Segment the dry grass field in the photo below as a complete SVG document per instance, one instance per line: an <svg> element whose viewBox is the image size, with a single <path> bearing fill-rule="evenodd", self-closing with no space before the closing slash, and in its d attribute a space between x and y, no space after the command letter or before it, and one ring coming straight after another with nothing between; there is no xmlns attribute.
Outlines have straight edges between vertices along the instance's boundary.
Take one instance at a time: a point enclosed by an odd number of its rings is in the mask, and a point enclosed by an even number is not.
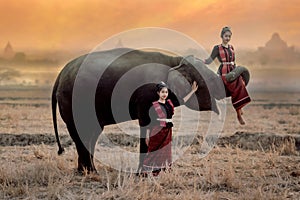
<svg viewBox="0 0 300 200"><path fill-rule="evenodd" d="M174 162L170 172L161 173L158 177L141 178L132 173L117 170L96 160L97 174L78 175L75 170L77 166L77 156L75 148L67 132L65 125L59 117L59 134L66 151L63 155L57 156L57 147L54 136L50 105L50 90L14 91L2 90L0 96L0 199L221 199L300 199L300 93L252 93L253 102L244 109L245 126L240 126L236 120L234 111L229 102L224 126L217 144L204 159L199 157L200 149L209 119L210 112L201 113L197 135L181 157ZM138 139L134 137L127 137L117 125L106 126L103 133L110 137L117 144L132 152L137 152L139 148ZM138 134L136 121L124 123L130 129ZM180 137L180 133L176 133L178 127L174 126L174 137ZM175 121L181 118L177 111ZM192 126L196 122L191 120L188 126Z"/></svg>

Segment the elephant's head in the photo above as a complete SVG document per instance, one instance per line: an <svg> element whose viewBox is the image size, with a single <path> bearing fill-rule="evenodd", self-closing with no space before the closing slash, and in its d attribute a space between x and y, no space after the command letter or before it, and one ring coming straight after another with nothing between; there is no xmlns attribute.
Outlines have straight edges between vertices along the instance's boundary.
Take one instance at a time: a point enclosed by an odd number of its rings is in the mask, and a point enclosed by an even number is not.
<svg viewBox="0 0 300 200"><path fill-rule="evenodd" d="M186 96L191 90L191 86L194 80L198 83L198 88L194 95L184 104L191 109L200 111L201 110L212 110L218 113L215 103L215 99L221 99L225 97L225 91L223 83L220 77L206 66L202 61L198 59L193 56L187 56L182 59L179 65L169 70L168 78L167 82L170 88L170 90L174 92L177 97L182 98Z"/></svg>

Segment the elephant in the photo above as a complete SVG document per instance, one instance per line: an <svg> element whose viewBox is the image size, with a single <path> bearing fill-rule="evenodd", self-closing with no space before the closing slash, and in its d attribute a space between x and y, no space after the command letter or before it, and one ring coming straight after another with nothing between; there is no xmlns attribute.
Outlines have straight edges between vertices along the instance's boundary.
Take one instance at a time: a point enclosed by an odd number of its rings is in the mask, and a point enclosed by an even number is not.
<svg viewBox="0 0 300 200"><path fill-rule="evenodd" d="M146 127L151 121L148 113L153 101L158 99L155 84L161 81L166 82L169 87L169 94L168 98L171 99L175 107L182 105L182 98L190 91L192 82L196 81L198 85L198 89L189 100L185 102L185 106L192 110L201 111L212 111L219 113L216 103L216 99L222 99L226 97L224 86L221 78L197 58L192 55L188 56L168 55L157 51L151 51L127 48L117 48L108 50L89 53L78 57L68 62L58 75L53 87L52 94L52 113L54 130L59 149L58 154L62 154L64 150L60 143L58 134L56 110L58 106L61 117L64 122L71 137L75 144L78 155L78 171L97 172L94 163L94 152L97 139L105 126L132 120L138 120L140 128L140 156L139 160L140 166L143 161L144 155L147 151L147 146L145 142L146 131ZM77 123L81 123L81 127L78 128ZM96 120L97 124L91 122ZM128 78L124 78L128 74ZM117 116L113 115L117 112Z"/></svg>

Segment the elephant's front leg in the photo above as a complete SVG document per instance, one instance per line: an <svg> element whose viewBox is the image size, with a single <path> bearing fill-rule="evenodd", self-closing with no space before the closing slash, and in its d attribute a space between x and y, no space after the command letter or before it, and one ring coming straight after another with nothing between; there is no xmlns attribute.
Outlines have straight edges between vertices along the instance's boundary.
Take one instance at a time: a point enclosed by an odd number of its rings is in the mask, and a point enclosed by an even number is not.
<svg viewBox="0 0 300 200"><path fill-rule="evenodd" d="M138 174L141 171L145 155L147 153L148 149L148 147L146 143L146 133L147 129L144 127L140 127L140 154L139 161Z"/></svg>

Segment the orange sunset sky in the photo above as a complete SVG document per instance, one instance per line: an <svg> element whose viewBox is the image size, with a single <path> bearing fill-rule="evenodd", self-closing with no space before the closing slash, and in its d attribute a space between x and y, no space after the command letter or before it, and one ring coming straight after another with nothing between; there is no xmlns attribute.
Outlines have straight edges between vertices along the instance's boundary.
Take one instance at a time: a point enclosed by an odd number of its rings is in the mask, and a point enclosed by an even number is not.
<svg viewBox="0 0 300 200"><path fill-rule="evenodd" d="M300 48L300 21L299 17L300 5L300 0L291 0L287 1L281 0L208 0L153 0L149 1L137 0L49 0L0 0L0 48L4 47L9 40L18 51L35 50L59 50L82 49L91 49L107 38L120 32L135 28L148 27L161 27L173 29L183 33L193 38L205 47L210 49L215 44L220 42L219 34L222 27L226 25L231 26L233 32L232 43L238 48L250 48L254 49L265 44L274 32L278 32L283 39L290 45Z"/></svg>

